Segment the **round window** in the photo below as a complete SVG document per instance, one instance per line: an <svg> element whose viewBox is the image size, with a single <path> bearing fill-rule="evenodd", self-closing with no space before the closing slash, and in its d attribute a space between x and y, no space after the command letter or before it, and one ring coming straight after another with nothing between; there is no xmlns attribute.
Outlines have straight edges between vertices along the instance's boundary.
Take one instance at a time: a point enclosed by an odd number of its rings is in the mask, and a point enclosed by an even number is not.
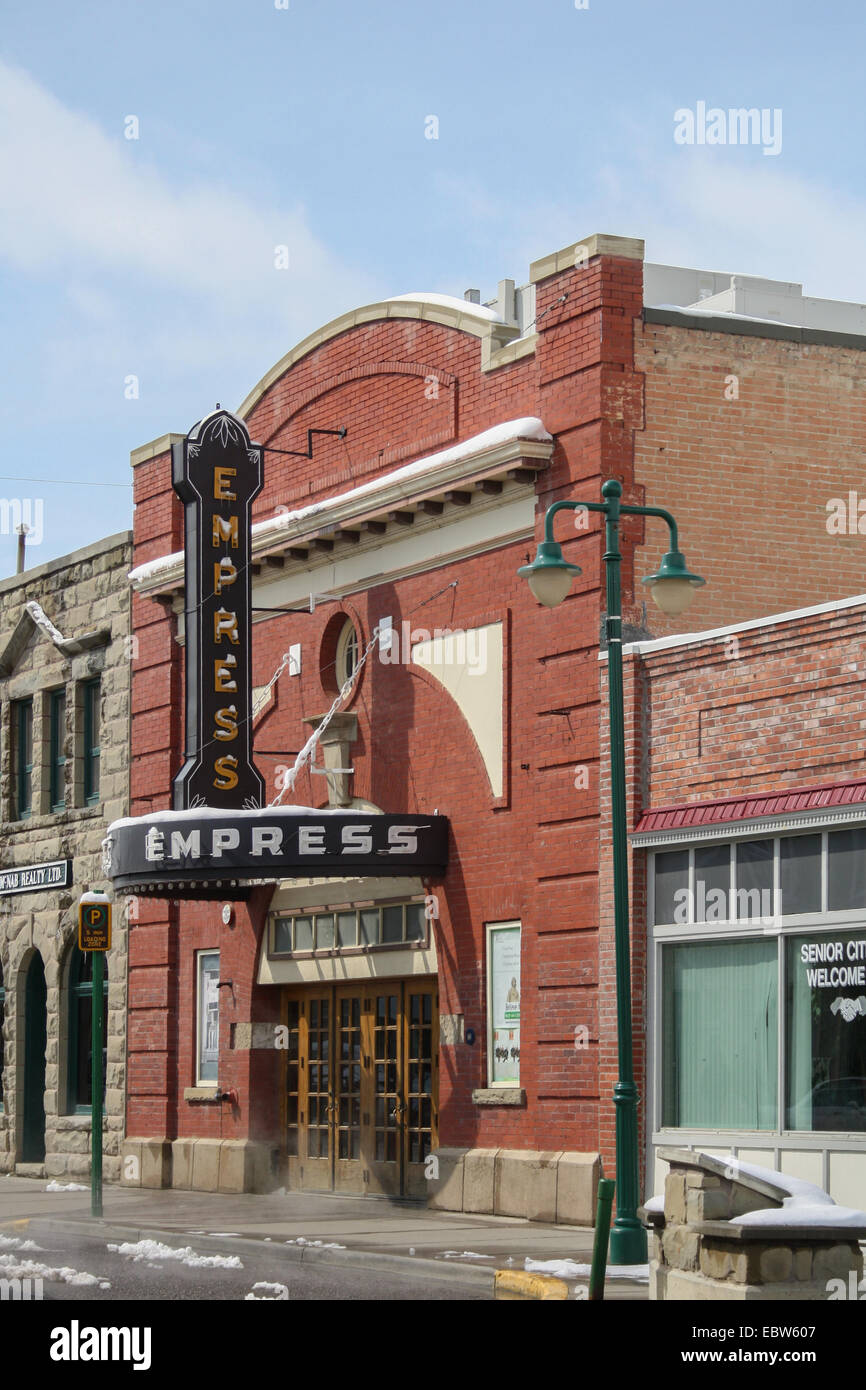
<svg viewBox="0 0 866 1390"><path fill-rule="evenodd" d="M357 633L351 620L347 620L340 631L337 641L335 661L335 672L337 685L340 689L354 674L357 669L359 658L359 645Z"/></svg>

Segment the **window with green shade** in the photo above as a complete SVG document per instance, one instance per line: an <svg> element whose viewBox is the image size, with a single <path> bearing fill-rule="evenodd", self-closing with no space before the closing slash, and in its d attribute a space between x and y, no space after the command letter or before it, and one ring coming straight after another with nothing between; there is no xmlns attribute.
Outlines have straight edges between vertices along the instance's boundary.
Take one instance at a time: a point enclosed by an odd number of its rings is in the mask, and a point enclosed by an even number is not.
<svg viewBox="0 0 866 1390"><path fill-rule="evenodd" d="M83 685L83 708L84 720L83 743L83 792L85 805L99 802L100 792L100 702L101 684L98 678Z"/></svg>
<svg viewBox="0 0 866 1390"><path fill-rule="evenodd" d="M0 963L0 1112L4 1111L4 1096L3 1081L4 1059L4 1028L5 1006L5 993L4 980L2 968L2 963Z"/></svg>
<svg viewBox="0 0 866 1390"><path fill-rule="evenodd" d="M90 1110L92 1101L92 1011L93 989L93 952L82 952L75 944L72 951L69 974L69 1002L67 1072L68 1112L83 1113ZM105 1089L106 1059L108 1028L108 961L104 959L103 1040L103 1096Z"/></svg>
<svg viewBox="0 0 866 1390"><path fill-rule="evenodd" d="M778 980L778 954L775 940L751 940L666 946L663 955L663 1123L665 1127L764 1130L777 1126Z"/></svg>
<svg viewBox="0 0 866 1390"><path fill-rule="evenodd" d="M33 703L31 699L14 702L12 706L12 721L14 745L14 757L15 779L13 813L15 819L23 819L31 816L32 806L33 737Z"/></svg>
<svg viewBox="0 0 866 1390"><path fill-rule="evenodd" d="M50 808L53 813L64 810L66 805L65 786L65 771L66 759L64 751L65 743L66 704L65 691L61 689L49 692L49 785Z"/></svg>

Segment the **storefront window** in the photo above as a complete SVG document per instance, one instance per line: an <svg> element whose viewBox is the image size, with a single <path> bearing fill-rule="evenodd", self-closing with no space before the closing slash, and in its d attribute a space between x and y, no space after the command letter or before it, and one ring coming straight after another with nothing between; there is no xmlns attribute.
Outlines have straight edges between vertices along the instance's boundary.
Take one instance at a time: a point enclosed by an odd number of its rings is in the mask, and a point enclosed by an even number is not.
<svg viewBox="0 0 866 1390"><path fill-rule="evenodd" d="M664 1126L681 1128L693 1127L771 1129L777 1123L777 951L775 941L750 941L679 945L665 948L663 995L663 1068Z"/></svg>
<svg viewBox="0 0 866 1390"><path fill-rule="evenodd" d="M788 1059L787 1128L806 1131L866 1131L866 931L817 933L787 939L787 1055Z"/></svg>
<svg viewBox="0 0 866 1390"><path fill-rule="evenodd" d="M218 1076L219 1050L219 951L211 950L197 952L197 1066L196 1085L216 1083Z"/></svg>
<svg viewBox="0 0 866 1390"><path fill-rule="evenodd" d="M652 896L658 945L658 1003L661 1055L655 1122L663 1128L812 1133L866 1133L866 828L854 827L667 850L654 855Z"/></svg>

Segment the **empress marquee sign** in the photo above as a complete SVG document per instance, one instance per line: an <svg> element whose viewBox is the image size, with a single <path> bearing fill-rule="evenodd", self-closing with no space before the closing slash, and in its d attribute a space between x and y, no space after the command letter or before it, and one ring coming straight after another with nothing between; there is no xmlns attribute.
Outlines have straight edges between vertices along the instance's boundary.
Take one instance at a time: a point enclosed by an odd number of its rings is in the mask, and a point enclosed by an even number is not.
<svg viewBox="0 0 866 1390"><path fill-rule="evenodd" d="M296 876L440 876L447 865L447 817L318 810L303 807L263 806L265 783L252 758L251 584L251 507L263 484L263 447L252 442L244 423L232 413L218 409L197 424L172 451L172 481L185 509L186 716L186 758L173 783L173 810L119 820L110 825L103 846L103 866L116 891L174 898L244 898L254 883Z"/></svg>

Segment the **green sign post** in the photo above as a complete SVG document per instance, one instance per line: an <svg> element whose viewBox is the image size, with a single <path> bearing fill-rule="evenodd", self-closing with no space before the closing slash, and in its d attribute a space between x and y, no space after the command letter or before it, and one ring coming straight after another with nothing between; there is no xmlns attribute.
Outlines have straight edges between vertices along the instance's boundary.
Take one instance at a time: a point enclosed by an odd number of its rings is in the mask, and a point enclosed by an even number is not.
<svg viewBox="0 0 866 1390"><path fill-rule="evenodd" d="M79 902L79 950L92 953L92 1060L91 1083L92 1124L91 1135L91 1214L95 1217L102 1217L103 1082L104 1010L104 956L111 944L111 904L104 893L89 892L83 894Z"/></svg>

